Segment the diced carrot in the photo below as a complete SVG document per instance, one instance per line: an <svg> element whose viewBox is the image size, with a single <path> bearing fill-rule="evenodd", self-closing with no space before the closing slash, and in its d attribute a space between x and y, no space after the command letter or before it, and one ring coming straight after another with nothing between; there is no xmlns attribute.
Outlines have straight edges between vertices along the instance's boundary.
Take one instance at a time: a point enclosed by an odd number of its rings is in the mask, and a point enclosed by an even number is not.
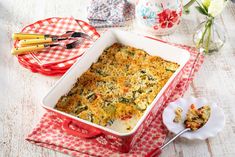
<svg viewBox="0 0 235 157"><path fill-rule="evenodd" d="M97 98L101 97L101 94L97 93L96 92L96 96Z"/></svg>
<svg viewBox="0 0 235 157"><path fill-rule="evenodd" d="M192 108L190 109L195 109L195 105L193 104L192 103L190 107Z"/></svg>
<svg viewBox="0 0 235 157"><path fill-rule="evenodd" d="M123 90L124 93L126 93L130 90L129 89L128 87L124 87Z"/></svg>
<svg viewBox="0 0 235 157"><path fill-rule="evenodd" d="M123 115L121 118L121 120L126 120L131 118L133 116L129 115Z"/></svg>

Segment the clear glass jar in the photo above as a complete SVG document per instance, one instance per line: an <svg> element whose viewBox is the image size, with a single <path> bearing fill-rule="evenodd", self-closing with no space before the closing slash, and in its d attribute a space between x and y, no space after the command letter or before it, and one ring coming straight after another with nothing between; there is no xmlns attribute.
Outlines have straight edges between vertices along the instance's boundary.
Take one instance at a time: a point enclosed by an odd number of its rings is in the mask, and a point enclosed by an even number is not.
<svg viewBox="0 0 235 157"><path fill-rule="evenodd" d="M215 22L215 19L208 19L201 23L200 23L195 32L193 36L193 41L197 48L202 48L204 49L206 54L211 54L214 52L219 50L224 44L226 40L224 29L219 25ZM210 28L208 28L208 25L210 24ZM210 22L212 23L208 23L209 22ZM209 21L210 20L212 21Z"/></svg>

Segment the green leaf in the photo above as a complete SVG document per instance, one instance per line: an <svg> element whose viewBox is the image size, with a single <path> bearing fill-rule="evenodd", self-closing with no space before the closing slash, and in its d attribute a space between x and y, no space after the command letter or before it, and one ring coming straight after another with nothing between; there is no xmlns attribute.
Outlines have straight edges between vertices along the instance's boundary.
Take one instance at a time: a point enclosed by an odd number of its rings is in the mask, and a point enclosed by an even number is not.
<svg viewBox="0 0 235 157"><path fill-rule="evenodd" d="M200 6L195 6L196 10L198 10L198 12L204 15L208 16L208 14L206 10Z"/></svg>
<svg viewBox="0 0 235 157"><path fill-rule="evenodd" d="M183 12L183 14L188 15L190 12L190 10L188 9L184 9Z"/></svg>

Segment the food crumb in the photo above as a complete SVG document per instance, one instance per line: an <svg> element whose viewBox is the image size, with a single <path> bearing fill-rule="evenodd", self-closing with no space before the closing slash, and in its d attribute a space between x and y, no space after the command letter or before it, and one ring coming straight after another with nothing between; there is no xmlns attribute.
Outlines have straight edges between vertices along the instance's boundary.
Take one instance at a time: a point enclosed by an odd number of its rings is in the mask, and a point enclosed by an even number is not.
<svg viewBox="0 0 235 157"><path fill-rule="evenodd" d="M174 117L173 122L178 123L182 121L182 115L183 109L181 107L177 107L175 111L175 119Z"/></svg>
<svg viewBox="0 0 235 157"><path fill-rule="evenodd" d="M130 130L131 130L131 126L129 126L125 129Z"/></svg>

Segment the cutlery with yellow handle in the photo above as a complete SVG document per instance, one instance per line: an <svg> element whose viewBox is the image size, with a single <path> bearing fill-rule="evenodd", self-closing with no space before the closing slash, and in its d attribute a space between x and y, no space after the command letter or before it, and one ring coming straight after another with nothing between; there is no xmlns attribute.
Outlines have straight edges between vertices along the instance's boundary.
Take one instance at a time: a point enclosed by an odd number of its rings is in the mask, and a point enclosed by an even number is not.
<svg viewBox="0 0 235 157"><path fill-rule="evenodd" d="M20 44L21 48L22 47L30 45L33 45L47 43L58 42L56 41L66 40L70 38L74 38L79 37L89 39L91 39L92 38L88 35L82 32L67 31L65 34L61 35L50 35L36 34L18 33L14 33L12 36L13 39L16 40L20 40L19 44Z"/></svg>
<svg viewBox="0 0 235 157"><path fill-rule="evenodd" d="M83 41L81 40L77 40L75 41L74 41L71 43L64 45L57 43L59 44L42 44L30 46L24 47L13 48L11 51L12 56L13 55L17 55L26 54L34 52L39 52L44 49L47 48L58 46L64 47L66 49L70 49L74 48Z"/></svg>
<svg viewBox="0 0 235 157"><path fill-rule="evenodd" d="M45 44L54 42L55 40L52 39L54 38L44 38L40 39L29 39L21 40L20 39L19 44L21 47L30 46L34 46L40 44Z"/></svg>
<svg viewBox="0 0 235 157"><path fill-rule="evenodd" d="M11 50L11 54L13 55L17 55L30 53L33 52L37 52L41 50L42 50L48 46L46 44L42 44L40 45L31 46L25 47L20 47L14 48Z"/></svg>
<svg viewBox="0 0 235 157"><path fill-rule="evenodd" d="M12 39L16 40L29 39L42 39L46 37L50 37L50 35L39 34L35 34L21 33L13 33L12 35Z"/></svg>

